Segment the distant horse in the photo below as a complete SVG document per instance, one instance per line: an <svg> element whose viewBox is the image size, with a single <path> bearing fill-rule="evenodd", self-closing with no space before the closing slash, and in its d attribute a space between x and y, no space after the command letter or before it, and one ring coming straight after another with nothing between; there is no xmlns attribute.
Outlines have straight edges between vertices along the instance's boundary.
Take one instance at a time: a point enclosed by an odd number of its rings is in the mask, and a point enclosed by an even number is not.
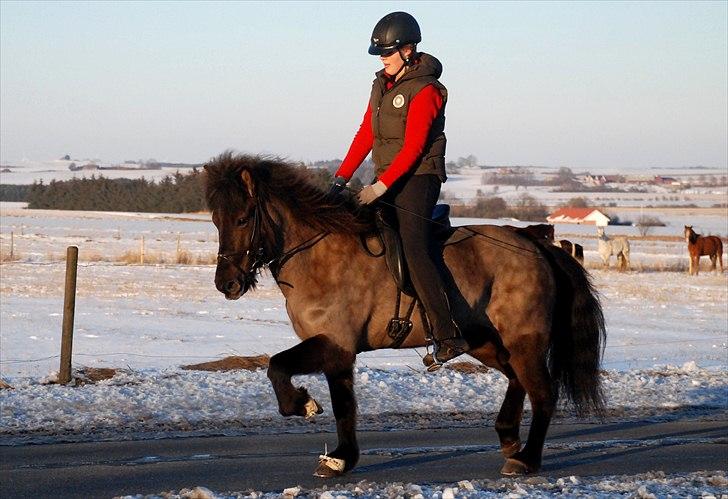
<svg viewBox="0 0 728 499"><path fill-rule="evenodd" d="M617 257L620 270L630 269L630 247L629 240L623 236L611 238L606 235L603 227L597 227L598 243L598 252L602 259L605 267L608 268L610 257L613 255Z"/></svg>
<svg viewBox="0 0 728 499"><path fill-rule="evenodd" d="M723 247L722 240L716 236L702 236L694 232L692 226L685 225L684 228L684 233L688 248L690 260L689 267L689 275L697 275L699 272L699 257L705 255L709 256L711 263L711 270L717 270L716 265L717 260L720 264L720 272L723 273L723 263L722 259Z"/></svg>
<svg viewBox="0 0 728 499"><path fill-rule="evenodd" d="M258 270L267 266L285 298L288 316L301 343L271 357L268 372L283 416L312 417L323 410L305 388L292 385L291 376L323 372L328 382L338 437L338 447L320 458L314 475L326 477L340 476L354 467L360 455L356 435L356 401L354 391L354 365L357 353L376 349L422 347L428 344L422 317L412 316L413 330L398 344L387 332L397 294L396 284L379 252L373 217L350 200L328 195L312 185L300 169L278 160L225 153L205 164L206 198L219 234L219 252L214 284L227 299L236 300L256 285ZM579 413L604 409L599 370L605 335L603 311L586 271L559 249L536 243L502 227L482 225L455 229L444 248L443 255L451 275L447 280L453 313L471 348L468 355L504 373L508 380L506 396L494 425L506 460L501 472L509 475L535 472L541 465L545 437L560 391L570 399ZM519 433L525 395L529 396L533 415L526 444L522 448ZM413 299L404 296L403 307Z"/></svg>
<svg viewBox="0 0 728 499"><path fill-rule="evenodd" d="M558 240L558 246L568 253L583 266L584 260L583 246L577 243L573 243L567 240Z"/></svg>
<svg viewBox="0 0 728 499"><path fill-rule="evenodd" d="M554 226L550 224L534 224L523 227L517 227L509 225L502 226L514 231L519 234L538 240L546 241L550 243L553 243L555 237L554 232Z"/></svg>

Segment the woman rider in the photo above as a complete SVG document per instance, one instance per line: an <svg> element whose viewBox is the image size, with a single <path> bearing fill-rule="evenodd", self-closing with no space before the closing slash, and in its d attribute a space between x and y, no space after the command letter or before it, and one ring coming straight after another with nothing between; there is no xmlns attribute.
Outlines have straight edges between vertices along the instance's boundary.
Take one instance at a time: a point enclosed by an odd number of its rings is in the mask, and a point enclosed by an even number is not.
<svg viewBox="0 0 728 499"><path fill-rule="evenodd" d="M428 368L433 370L469 349L452 317L443 281L444 263L431 242L431 215L439 196L441 185L446 179L444 160L446 139L444 134L445 110L447 90L438 80L443 66L434 56L416 51L416 44L421 41L420 27L414 17L404 12L393 12L382 18L374 27L368 52L379 57L385 68L376 73L368 106L360 127L343 162L337 172L332 191L340 190L371 151L377 174L376 182L363 188L357 196L361 204L371 204L381 198L393 209L414 288L427 313L433 336L433 362Z"/></svg>

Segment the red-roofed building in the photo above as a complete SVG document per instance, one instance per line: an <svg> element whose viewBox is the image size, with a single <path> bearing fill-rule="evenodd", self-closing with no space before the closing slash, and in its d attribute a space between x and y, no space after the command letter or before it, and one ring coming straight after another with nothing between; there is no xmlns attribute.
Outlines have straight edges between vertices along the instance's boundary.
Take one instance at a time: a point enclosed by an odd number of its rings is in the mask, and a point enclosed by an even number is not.
<svg viewBox="0 0 728 499"><path fill-rule="evenodd" d="M558 209L547 217L547 221L552 224L560 223L581 224L587 224L601 226L607 226L611 219L599 210L594 208L571 208L567 207Z"/></svg>

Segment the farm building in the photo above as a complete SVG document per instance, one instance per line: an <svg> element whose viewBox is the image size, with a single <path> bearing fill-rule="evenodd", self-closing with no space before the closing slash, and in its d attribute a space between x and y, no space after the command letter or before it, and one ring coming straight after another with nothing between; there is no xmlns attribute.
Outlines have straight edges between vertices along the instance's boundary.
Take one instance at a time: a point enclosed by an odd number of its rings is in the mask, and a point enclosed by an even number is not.
<svg viewBox="0 0 728 499"><path fill-rule="evenodd" d="M608 225L610 218L597 209L591 208L567 208L559 209L547 216L547 221L552 224L560 223L583 224L588 224L600 226L604 226Z"/></svg>

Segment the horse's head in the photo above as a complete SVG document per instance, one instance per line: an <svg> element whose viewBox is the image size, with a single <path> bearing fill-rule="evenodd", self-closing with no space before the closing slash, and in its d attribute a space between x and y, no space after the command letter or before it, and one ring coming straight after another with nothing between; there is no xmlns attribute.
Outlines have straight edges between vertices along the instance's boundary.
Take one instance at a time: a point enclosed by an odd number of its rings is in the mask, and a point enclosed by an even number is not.
<svg viewBox="0 0 728 499"><path fill-rule="evenodd" d="M277 159L226 152L205 164L205 188L206 200L219 234L219 248L215 282L217 289L229 299L236 299L255 286L257 273L264 266L278 263L284 253L286 238L296 234L299 244L307 237L334 232L355 235L371 230L374 221L370 218L359 217L359 212L351 207L351 202L339 199L333 200L312 183L301 168Z"/></svg>
<svg viewBox="0 0 728 499"><path fill-rule="evenodd" d="M257 191L253 171L244 167L230 168L225 162L225 155L205 165L206 177L206 193L208 204L212 212L212 220L218 230L219 244L215 282L216 287L228 299L237 299L257 284L256 274L265 263L265 244L262 233L263 209Z"/></svg>
<svg viewBox="0 0 728 499"><path fill-rule="evenodd" d="M690 242L693 237L694 237L695 233L692 226L685 225L684 228L684 235L686 242Z"/></svg>

